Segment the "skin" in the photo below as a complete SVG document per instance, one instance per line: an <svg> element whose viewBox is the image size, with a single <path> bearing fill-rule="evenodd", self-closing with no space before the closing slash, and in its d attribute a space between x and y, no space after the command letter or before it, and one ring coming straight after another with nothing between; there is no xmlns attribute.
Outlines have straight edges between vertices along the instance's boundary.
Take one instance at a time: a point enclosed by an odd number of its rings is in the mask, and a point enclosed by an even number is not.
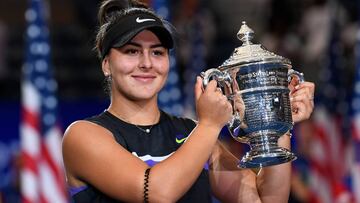
<svg viewBox="0 0 360 203"><path fill-rule="evenodd" d="M185 143L168 158L152 167L149 180L149 202L175 202L185 194L197 178L208 160L212 160L211 181L214 194L220 198L233 202L250 201L255 202L266 201L285 202L288 196L290 184L290 163L263 170L258 177L250 170L232 170L234 157L216 141L221 129L232 116L232 107L223 94L217 90L215 81L211 81L204 91L202 87L202 82L199 77L195 86L195 99L198 119L198 123ZM86 185L85 181L94 186L104 193L116 199L128 202L143 202L143 195L144 173L148 166L117 143L111 133L103 127L87 121L76 121L67 128L63 140L63 155L68 185L75 187ZM169 69L169 59L168 50L162 46L156 35L149 31L145 30L136 35L125 47L111 49L109 53L102 62L102 69L105 76L111 75L112 79L111 102L108 111L129 123L140 125L151 125L158 122L160 114L157 102L157 95L165 83ZM294 98L293 102L299 109L294 117L298 121L308 118L312 112L311 104L305 104L305 97L313 94L313 89L302 85L292 93ZM288 138L283 138L278 142L283 146L290 147ZM280 189L273 191L273 186ZM221 164L217 159L223 158ZM229 185L236 185L230 189Z"/></svg>

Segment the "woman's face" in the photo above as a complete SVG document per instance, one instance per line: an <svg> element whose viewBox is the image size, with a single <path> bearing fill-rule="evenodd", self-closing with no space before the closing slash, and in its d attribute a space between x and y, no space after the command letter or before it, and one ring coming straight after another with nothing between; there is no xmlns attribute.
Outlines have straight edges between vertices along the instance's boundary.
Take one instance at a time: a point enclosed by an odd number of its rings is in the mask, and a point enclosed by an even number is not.
<svg viewBox="0 0 360 203"><path fill-rule="evenodd" d="M115 96L117 95L125 97L131 100L136 100L136 101L154 98L164 85L166 81L169 69L169 60L168 49L162 46L160 41L154 33L148 30L144 30L138 34L128 43L122 47L118 48L112 48L103 62L103 71L107 74L111 73L112 81L112 95Z"/></svg>

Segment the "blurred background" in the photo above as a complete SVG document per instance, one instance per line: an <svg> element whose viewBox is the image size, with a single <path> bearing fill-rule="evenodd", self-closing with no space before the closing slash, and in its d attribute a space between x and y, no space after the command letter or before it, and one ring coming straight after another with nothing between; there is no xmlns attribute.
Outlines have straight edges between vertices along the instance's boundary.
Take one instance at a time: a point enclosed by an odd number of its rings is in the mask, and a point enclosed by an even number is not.
<svg viewBox="0 0 360 203"><path fill-rule="evenodd" d="M305 79L316 84L315 111L309 120L295 125L293 132L293 150L299 157L293 163L293 175L290 202L360 202L360 127L359 112L360 106L360 56L360 35L359 31L360 15L359 0L181 0L147 0L146 2L177 28L179 39L177 49L172 51L171 66L168 83L158 97L163 110L179 115L194 117L193 89L195 78L201 71L221 65L241 43L236 36L243 20L255 31L255 42L261 44L272 52L290 59L294 69L305 73ZM61 159L59 146L62 133L71 122L102 112L110 103L103 87L103 76L99 61L93 48L97 22L96 15L100 0L0 0L0 112L2 116L0 122L0 202L19 202L23 200L38 202L36 194L43 187L39 182L48 183L42 179L37 181L35 177L40 176L36 164L36 158L29 156L42 157L47 154L54 159L49 165L61 174ZM61 184L62 180L59 175L55 177L61 195L66 194ZM22 175L30 170L37 175L30 176ZM62 202L59 197L52 202ZM28 139L36 134L36 140ZM59 139L45 139L52 136ZM35 46L39 41L43 46Z"/></svg>

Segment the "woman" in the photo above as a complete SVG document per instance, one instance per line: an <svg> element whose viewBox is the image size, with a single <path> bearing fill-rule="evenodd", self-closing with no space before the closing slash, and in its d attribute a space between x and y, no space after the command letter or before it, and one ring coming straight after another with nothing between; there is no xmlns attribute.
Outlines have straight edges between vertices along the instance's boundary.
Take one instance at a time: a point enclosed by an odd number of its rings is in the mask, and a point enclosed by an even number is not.
<svg viewBox="0 0 360 203"><path fill-rule="evenodd" d="M290 163L265 168L257 175L250 170L240 170L235 167L236 162L233 156L222 146L217 141L221 128L228 122L232 114L232 106L218 89L212 80L203 91L202 82L198 77L195 87L195 98L198 121L172 116L160 110L157 103L157 95L165 83L169 69L169 51L173 46L173 40L166 23L143 4L136 1L107 0L102 3L99 12L100 27L96 41L96 47L102 62L102 70L110 85L111 103L106 111L91 118L75 122L67 128L63 141L63 155L68 183L74 202L211 202L211 192L223 202L287 202L290 184ZM309 99L313 94L315 86L311 83L302 83L292 94L292 105L299 110L293 116L294 121L300 121L309 118L314 105ZM289 136L282 136L279 141L281 146L290 148Z"/></svg>

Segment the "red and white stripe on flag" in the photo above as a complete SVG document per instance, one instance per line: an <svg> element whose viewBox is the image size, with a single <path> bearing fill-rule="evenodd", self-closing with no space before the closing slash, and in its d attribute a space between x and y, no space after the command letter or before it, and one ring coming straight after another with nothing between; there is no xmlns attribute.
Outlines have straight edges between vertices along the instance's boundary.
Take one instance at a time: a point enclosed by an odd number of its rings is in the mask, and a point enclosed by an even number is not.
<svg viewBox="0 0 360 203"><path fill-rule="evenodd" d="M357 42L355 50L356 60L356 72L355 79L353 87L353 95L351 107L351 112L353 113L352 118L352 144L353 148L352 150L351 165L351 169L352 189L354 197L356 203L360 203L360 28L357 31Z"/></svg>
<svg viewBox="0 0 360 203"><path fill-rule="evenodd" d="M62 166L61 151L61 132L58 127L55 126L48 131L46 135L42 136L39 130L40 126L39 121L41 118L39 113L39 104L41 99L32 84L26 83L23 86L23 110L22 108L23 120L20 127L21 139L22 160L21 181L21 194L24 203L35 203L40 202L59 203L68 202L64 181Z"/></svg>
<svg viewBox="0 0 360 203"><path fill-rule="evenodd" d="M352 181L352 191L354 198L354 202L359 203L360 203L360 136L359 138L360 132L360 114L357 110L356 113L353 118L352 123L352 143L351 143L353 147L352 149L351 166L351 172L350 170Z"/></svg>
<svg viewBox="0 0 360 203"><path fill-rule="evenodd" d="M62 203L69 202L67 193L65 187L64 174L61 155L61 144L62 132L58 126L56 117L57 101L55 94L57 88L56 81L54 80L49 58L50 58L50 47L48 41L48 30L45 21L45 7L42 0L30 0L29 8L25 14L28 25L26 33L27 34L26 49L26 60L23 67L23 75L21 88L22 96L22 118L20 126L20 130L22 166L20 170L21 192L22 199L24 203Z"/></svg>
<svg viewBox="0 0 360 203"><path fill-rule="evenodd" d="M356 162L352 168L352 175L353 183L352 188L353 186L353 192L354 198L356 203L360 203L360 163L358 162Z"/></svg>
<svg viewBox="0 0 360 203"><path fill-rule="evenodd" d="M334 202L338 202L351 203L351 194L342 182L346 173L345 154L345 147L341 132L339 119L334 116L329 114L324 106L318 106L315 110L313 115L315 127L315 132L310 145L310 188L317 197L317 201L321 203Z"/></svg>
<svg viewBox="0 0 360 203"><path fill-rule="evenodd" d="M358 141L359 143L360 141L360 113L357 113L354 117L352 121L353 122L352 125L353 130L352 135L353 139Z"/></svg>

